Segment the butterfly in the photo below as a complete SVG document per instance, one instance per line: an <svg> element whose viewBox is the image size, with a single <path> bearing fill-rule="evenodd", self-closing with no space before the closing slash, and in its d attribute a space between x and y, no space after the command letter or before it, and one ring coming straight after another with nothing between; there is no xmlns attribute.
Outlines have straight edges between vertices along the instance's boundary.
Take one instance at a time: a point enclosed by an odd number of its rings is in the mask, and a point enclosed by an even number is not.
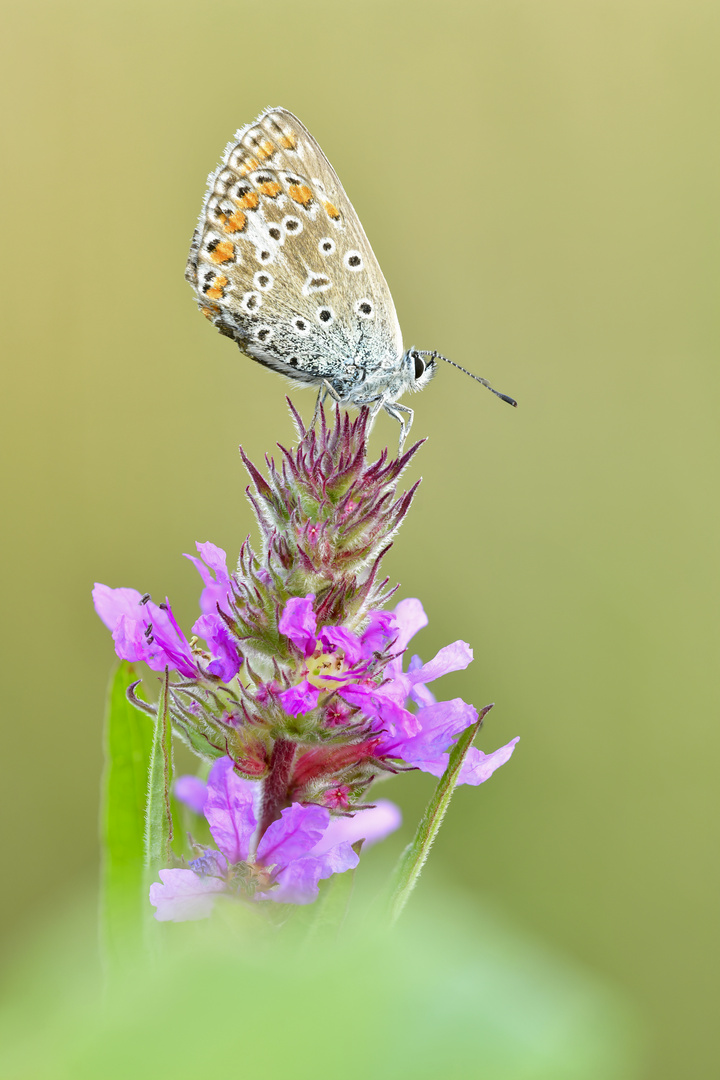
<svg viewBox="0 0 720 1080"><path fill-rule="evenodd" d="M413 410L397 401L405 391L422 391L436 373L440 353L405 348L391 293L359 219L337 175L314 138L293 114L282 108L268 108L252 123L238 131L226 148L220 166L210 175L199 222L193 237L186 272L201 311L224 335L233 339L247 356L298 383L319 387L317 410L328 396L345 406L369 406L373 420L381 408L399 422L401 450L413 420ZM511 405L517 404L476 375L466 372Z"/></svg>

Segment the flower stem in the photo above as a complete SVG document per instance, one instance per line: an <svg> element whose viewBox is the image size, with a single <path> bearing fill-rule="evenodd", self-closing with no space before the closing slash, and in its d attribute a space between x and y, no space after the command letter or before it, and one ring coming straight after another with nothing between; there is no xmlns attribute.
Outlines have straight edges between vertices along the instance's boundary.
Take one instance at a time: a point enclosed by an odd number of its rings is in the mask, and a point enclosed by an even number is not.
<svg viewBox="0 0 720 1080"><path fill-rule="evenodd" d="M288 739L278 738L275 742L271 756L269 773L264 782L260 832L261 837L270 825L279 817L283 808L289 804L288 791L290 776L296 750L296 744Z"/></svg>

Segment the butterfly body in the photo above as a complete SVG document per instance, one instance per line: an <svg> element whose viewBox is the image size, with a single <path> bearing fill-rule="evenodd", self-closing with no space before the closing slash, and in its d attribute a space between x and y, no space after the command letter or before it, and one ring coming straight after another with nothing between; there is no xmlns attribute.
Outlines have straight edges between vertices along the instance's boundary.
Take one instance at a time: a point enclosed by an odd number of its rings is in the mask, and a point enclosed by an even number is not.
<svg viewBox="0 0 720 1080"><path fill-rule="evenodd" d="M436 372L436 355L405 349L390 290L356 213L336 174L314 138L293 114L282 108L269 108L235 135L216 170L210 175L199 223L193 238L186 273L203 314L251 358L298 383L319 387L319 401L328 395L345 406L370 406L373 417L382 407L401 424L401 447L412 421L412 410L397 401L406 390L422 390Z"/></svg>

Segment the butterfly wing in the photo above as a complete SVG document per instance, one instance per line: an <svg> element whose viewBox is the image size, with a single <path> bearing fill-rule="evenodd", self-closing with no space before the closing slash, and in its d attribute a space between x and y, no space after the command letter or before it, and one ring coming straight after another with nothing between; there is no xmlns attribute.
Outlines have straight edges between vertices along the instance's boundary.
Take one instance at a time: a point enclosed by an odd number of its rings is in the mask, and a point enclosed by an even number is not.
<svg viewBox="0 0 720 1080"><path fill-rule="evenodd" d="M404 345L390 291L357 215L336 174L314 138L294 115L281 108L271 108L237 134L227 147L220 165L208 179L208 189L188 260L186 277L195 290L201 311L224 334L234 339L245 353L266 366L300 381L315 383L327 378L340 387L352 388L369 373L391 372L399 364Z"/></svg>

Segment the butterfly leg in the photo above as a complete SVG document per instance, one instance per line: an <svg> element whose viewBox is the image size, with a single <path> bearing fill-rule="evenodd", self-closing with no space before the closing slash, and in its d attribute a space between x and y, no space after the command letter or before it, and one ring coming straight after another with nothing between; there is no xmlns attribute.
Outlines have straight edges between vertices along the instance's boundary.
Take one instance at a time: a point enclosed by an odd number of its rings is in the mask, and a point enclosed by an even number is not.
<svg viewBox="0 0 720 1080"><path fill-rule="evenodd" d="M413 421L414 415L414 411L409 407L396 402L386 402L383 406L389 415L398 421L401 427L399 442L399 454L402 454L405 441L410 431ZM403 417L403 413L407 414L407 420Z"/></svg>
<svg viewBox="0 0 720 1080"><path fill-rule="evenodd" d="M336 401L341 401L341 399L332 387L328 380L324 380L318 393L311 427L314 428L320 415L321 409L327 399L328 395Z"/></svg>
<svg viewBox="0 0 720 1080"><path fill-rule="evenodd" d="M327 391L323 388L321 388L318 393L315 408L311 424L311 428L314 429L319 418L322 406L327 396Z"/></svg>
<svg viewBox="0 0 720 1080"><path fill-rule="evenodd" d="M374 425L375 420L382 406L382 399L378 398L362 403L362 405L371 405L370 413L366 430L366 434L368 437Z"/></svg>

